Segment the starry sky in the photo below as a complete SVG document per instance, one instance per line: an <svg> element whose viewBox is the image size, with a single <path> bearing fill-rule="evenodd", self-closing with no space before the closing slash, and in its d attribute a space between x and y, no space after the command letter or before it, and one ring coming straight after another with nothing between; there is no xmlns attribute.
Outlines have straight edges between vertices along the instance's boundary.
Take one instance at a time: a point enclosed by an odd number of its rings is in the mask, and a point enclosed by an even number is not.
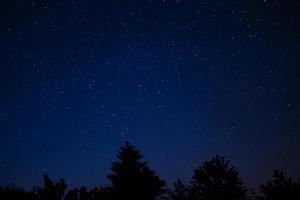
<svg viewBox="0 0 300 200"><path fill-rule="evenodd" d="M106 176L120 146L127 140L140 150L152 169L170 184L180 177L188 184L194 169L217 152L228 157L248 186L255 187L269 179L274 168L284 169L288 175L299 176L300 168L300 65L300 17L296 14L300 9L300 1L272 0L109 0L1 0L0 6L0 185L14 184L27 188L42 183L42 174L47 173L55 179L63 176L70 187L105 185L110 184Z"/></svg>

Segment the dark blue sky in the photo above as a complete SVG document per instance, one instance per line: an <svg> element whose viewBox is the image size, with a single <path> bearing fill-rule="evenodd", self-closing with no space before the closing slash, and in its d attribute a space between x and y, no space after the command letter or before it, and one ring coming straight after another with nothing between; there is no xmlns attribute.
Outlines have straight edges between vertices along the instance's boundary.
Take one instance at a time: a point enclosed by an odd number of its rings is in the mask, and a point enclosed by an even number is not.
<svg viewBox="0 0 300 200"><path fill-rule="evenodd" d="M194 170L206 159L217 153L227 156L237 168L247 184L254 187L268 179L275 168L282 168L288 175L299 176L300 168L299 156L300 152L300 71L299 67L300 37L300 19L297 15L300 5L298 1L268 0L234 0L230 1L212 0L110 0L104 1L89 0L39 1L3 0L0 6L0 186L12 183L28 188L42 182L42 172L56 178L63 176L71 187L83 185L92 186L109 183L106 177L120 145L128 140L140 150L151 167L164 179L171 183L177 178L182 178L187 184Z"/></svg>

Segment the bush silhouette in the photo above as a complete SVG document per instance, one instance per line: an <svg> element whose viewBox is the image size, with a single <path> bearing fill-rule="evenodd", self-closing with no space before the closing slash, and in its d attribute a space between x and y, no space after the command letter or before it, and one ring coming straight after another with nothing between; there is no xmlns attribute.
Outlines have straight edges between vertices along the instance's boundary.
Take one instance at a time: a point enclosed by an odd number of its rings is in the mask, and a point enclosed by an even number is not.
<svg viewBox="0 0 300 200"><path fill-rule="evenodd" d="M114 200L128 199L133 200L154 200L158 197L164 193L164 189L165 183L148 167L146 162L142 161L142 157L140 153L127 141L124 146L120 150L118 155L119 161L112 164L112 169L113 173L107 177L112 181L112 196Z"/></svg>
<svg viewBox="0 0 300 200"><path fill-rule="evenodd" d="M234 167L229 166L229 161L224 158L226 157L221 157L217 155L209 161L205 161L199 168L195 170L193 176L189 194L189 198L193 200L242 200L246 199L246 195L247 191L243 184L242 180L239 177L237 172Z"/></svg>

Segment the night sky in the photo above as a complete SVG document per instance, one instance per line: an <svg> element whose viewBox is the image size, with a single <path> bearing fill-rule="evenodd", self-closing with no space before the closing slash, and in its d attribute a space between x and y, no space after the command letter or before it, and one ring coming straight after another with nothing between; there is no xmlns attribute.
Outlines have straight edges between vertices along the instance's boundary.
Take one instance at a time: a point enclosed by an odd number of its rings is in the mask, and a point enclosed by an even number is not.
<svg viewBox="0 0 300 200"><path fill-rule="evenodd" d="M170 184L178 178L182 178L185 183L189 182L194 170L205 160L218 153L230 159L248 186L256 187L270 178L275 167L282 169L290 176L300 176L300 16L296 15L300 8L300 1L272 0L101 0L1 0L0 9L0 185L14 184L27 188L42 183L42 174L46 173L55 179L63 176L70 187L106 185L111 184L106 177L110 172L110 168L120 146L127 140L139 149L152 169Z"/></svg>

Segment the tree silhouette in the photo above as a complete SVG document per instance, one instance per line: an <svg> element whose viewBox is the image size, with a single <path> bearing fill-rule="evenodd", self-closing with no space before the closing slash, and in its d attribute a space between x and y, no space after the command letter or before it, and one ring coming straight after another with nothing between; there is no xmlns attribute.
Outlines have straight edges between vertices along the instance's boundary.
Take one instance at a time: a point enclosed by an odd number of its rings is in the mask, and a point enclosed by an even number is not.
<svg viewBox="0 0 300 200"><path fill-rule="evenodd" d="M290 178L286 178L283 172L279 170L275 170L272 180L261 186L261 195L247 197L247 191L235 168L230 166L230 162L223 157L216 155L210 161L206 161L195 171L190 186L185 186L179 178L174 184L174 188L166 193L165 182L160 179L147 165L139 151L135 149L136 148L127 142L120 149L118 155L118 161L112 163L112 173L107 177L112 181L112 186L106 187L95 188L89 191L83 185L81 188L71 190L64 196L67 186L63 178L55 183L50 179L48 175L44 175L44 187L35 186L32 191L28 192L21 188L14 186L0 187L0 200L94 200L154 200L158 199L165 200L245 200L249 199L264 200L296 200L300 199L300 177L296 182Z"/></svg>
<svg viewBox="0 0 300 200"><path fill-rule="evenodd" d="M299 178L298 182L294 182L291 178L286 178L283 172L279 170L275 170L273 175L273 179L272 180L267 182L266 184L261 186L261 190L262 196L258 196L257 199L262 200L280 200L284 199L291 200L299 200L300 198L300 180Z"/></svg>
<svg viewBox="0 0 300 200"><path fill-rule="evenodd" d="M24 200L35 200L37 199L34 194L35 193L30 192L26 192L24 189L17 187L13 185L12 186L8 186L4 188L0 187L0 199L7 200L19 200L17 199Z"/></svg>
<svg viewBox="0 0 300 200"><path fill-rule="evenodd" d="M36 188L36 195L42 200L61 200L66 190L67 186L63 178L61 178L55 185L49 177L48 175L44 175L44 188Z"/></svg>
<svg viewBox="0 0 300 200"><path fill-rule="evenodd" d="M146 162L142 161L142 157L140 153L127 141L124 146L120 150L118 155L119 161L112 164L112 169L113 173L107 177L112 181L112 196L114 200L128 199L133 200L154 200L165 192L164 188L165 184L153 171L149 169Z"/></svg>
<svg viewBox="0 0 300 200"><path fill-rule="evenodd" d="M188 193L188 191L186 187L179 178L174 184L174 189L170 191L169 195L169 199L172 200L187 200L188 196L187 197Z"/></svg>
<svg viewBox="0 0 300 200"><path fill-rule="evenodd" d="M112 192L110 187L100 187L100 189L96 188L94 188L94 189L90 191L90 200L111 200L112 198Z"/></svg>
<svg viewBox="0 0 300 200"><path fill-rule="evenodd" d="M82 200L89 200L89 192L88 192L86 187L82 186L79 190L79 199Z"/></svg>
<svg viewBox="0 0 300 200"><path fill-rule="evenodd" d="M189 198L193 200L243 200L247 199L246 196L247 191L243 184L242 180L239 177L237 172L234 167L229 167L229 161L224 158L226 157L221 157L217 155L209 161L205 161L199 168L195 170L193 176L189 194Z"/></svg>
<svg viewBox="0 0 300 200"><path fill-rule="evenodd" d="M92 199L90 197L90 193L88 192L86 187L82 186L79 190L75 189L69 191L66 195L64 199L65 200L88 200Z"/></svg>
<svg viewBox="0 0 300 200"><path fill-rule="evenodd" d="M65 200L79 200L78 191L77 189L72 189L74 190L70 190L66 195L64 199Z"/></svg>

